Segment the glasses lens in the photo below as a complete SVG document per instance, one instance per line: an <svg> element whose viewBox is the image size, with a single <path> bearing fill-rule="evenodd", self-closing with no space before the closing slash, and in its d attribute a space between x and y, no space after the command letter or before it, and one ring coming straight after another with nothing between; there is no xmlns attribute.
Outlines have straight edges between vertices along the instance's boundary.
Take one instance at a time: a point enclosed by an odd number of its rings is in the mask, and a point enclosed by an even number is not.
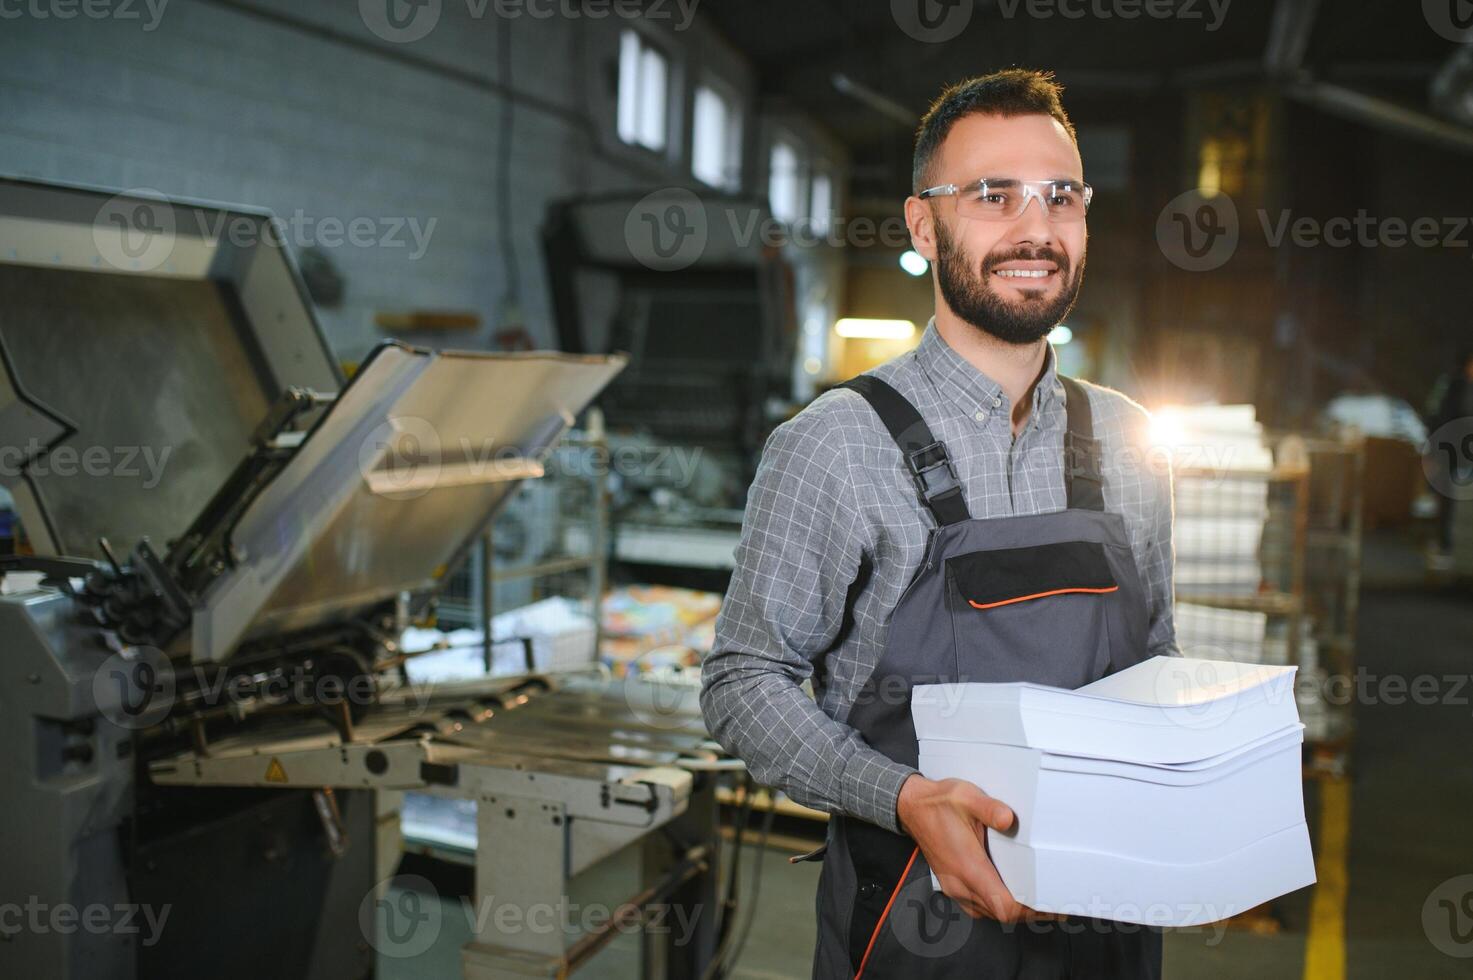
<svg viewBox="0 0 1473 980"><path fill-rule="evenodd" d="M1078 183L1066 182L1056 182L1043 191L1048 207L1049 218L1054 221L1065 222L1082 220L1085 216L1088 203L1084 186Z"/></svg>
<svg viewBox="0 0 1473 980"><path fill-rule="evenodd" d="M1022 214L1030 198L1037 195L1042 201L1049 220L1063 223L1083 220L1087 212L1090 195L1086 185L1081 182L1059 181L1025 181L1014 179L987 179L970 184L957 193L957 206L959 215L986 220L1014 220Z"/></svg>
<svg viewBox="0 0 1473 980"><path fill-rule="evenodd" d="M1015 180L982 180L963 188L958 197L958 212L965 216L996 220L1012 219L1019 215L1026 200L1026 192L1020 182Z"/></svg>

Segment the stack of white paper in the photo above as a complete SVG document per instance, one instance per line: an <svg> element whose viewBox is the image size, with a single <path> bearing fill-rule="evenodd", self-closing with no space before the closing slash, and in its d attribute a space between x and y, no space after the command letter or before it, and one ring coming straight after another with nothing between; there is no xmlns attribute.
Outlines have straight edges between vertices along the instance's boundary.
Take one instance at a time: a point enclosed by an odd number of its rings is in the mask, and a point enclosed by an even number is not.
<svg viewBox="0 0 1473 980"><path fill-rule="evenodd" d="M1262 424L1257 421L1255 407L1250 404L1233 405L1195 405L1163 408L1154 414L1153 427L1161 440L1172 452L1174 460L1195 470L1271 471L1274 464L1272 451L1264 444Z"/></svg>
<svg viewBox="0 0 1473 980"><path fill-rule="evenodd" d="M932 779L965 778L1014 809L1018 822L1007 835L988 830L989 851L1000 875L1018 901L1037 910L1148 924L1183 926L1223 919L1316 880L1303 809L1300 748L1303 736L1293 693L1294 668L1158 657L1074 691L1026 683L926 685L915 688L912 706L923 774Z"/></svg>
<svg viewBox="0 0 1473 980"><path fill-rule="evenodd" d="M1247 596L1257 592L1263 577L1260 554L1268 506L1268 478L1275 464L1251 405L1207 406L1164 409L1156 415L1155 425L1166 441L1177 475L1174 485L1174 537L1177 596Z"/></svg>
<svg viewBox="0 0 1473 980"><path fill-rule="evenodd" d="M405 630L400 639L401 648L414 655L405 663L410 682L446 682L489 676L508 676L533 671L546 672L581 669L595 662L597 627L585 609L576 600L555 596L494 615L491 668L488 676L484 655L484 630L469 627L448 632L412 627Z"/></svg>
<svg viewBox="0 0 1473 980"><path fill-rule="evenodd" d="M1268 617L1264 612L1213 607L1182 601L1174 605L1174 623L1178 647L1187 657L1255 663L1283 663L1287 661L1266 655Z"/></svg>

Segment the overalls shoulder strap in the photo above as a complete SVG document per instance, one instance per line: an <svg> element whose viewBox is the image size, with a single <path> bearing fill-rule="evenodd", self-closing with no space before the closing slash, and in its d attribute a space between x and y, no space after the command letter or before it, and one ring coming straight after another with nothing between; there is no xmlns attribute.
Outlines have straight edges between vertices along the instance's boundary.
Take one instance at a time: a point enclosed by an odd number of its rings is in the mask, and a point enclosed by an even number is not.
<svg viewBox="0 0 1473 980"><path fill-rule="evenodd" d="M886 382L870 375L861 375L837 386L855 391L867 400L899 447L923 502L932 511L939 525L959 523L970 519L962 488L945 446L937 440L913 404Z"/></svg>
<svg viewBox="0 0 1473 980"><path fill-rule="evenodd" d="M1067 423L1064 445L1064 461L1068 508L1104 511L1103 477L1099 443L1093 436L1092 412L1087 392L1075 379L1061 375L1057 375L1065 390Z"/></svg>
<svg viewBox="0 0 1473 980"><path fill-rule="evenodd" d="M861 375L839 385L864 396L883 423L901 451L923 501L942 526L971 519L960 482L944 445L936 439L914 405L887 383L871 375ZM1087 393L1075 379L1058 374L1065 389L1067 422L1064 446L1064 461L1068 508L1104 511L1102 470L1098 440L1093 438L1092 412Z"/></svg>

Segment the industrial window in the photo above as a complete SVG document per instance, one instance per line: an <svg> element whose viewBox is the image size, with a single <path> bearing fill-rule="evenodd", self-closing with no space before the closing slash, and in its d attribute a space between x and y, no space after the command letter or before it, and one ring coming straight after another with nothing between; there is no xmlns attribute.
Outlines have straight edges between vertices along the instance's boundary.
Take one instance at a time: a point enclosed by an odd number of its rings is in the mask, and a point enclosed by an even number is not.
<svg viewBox="0 0 1473 980"><path fill-rule="evenodd" d="M788 141L779 138L772 146L769 163L769 200L774 218L791 224L803 216L799 158L797 149Z"/></svg>
<svg viewBox="0 0 1473 980"><path fill-rule="evenodd" d="M621 141L657 151L664 149L666 142L668 63L667 58L632 30L625 30L621 37L618 88L617 128Z"/></svg>
<svg viewBox="0 0 1473 980"><path fill-rule="evenodd" d="M816 234L825 234L830 230L833 219L833 199L831 178L826 173L816 172L812 178L810 194L809 219L811 229Z"/></svg>
<svg viewBox="0 0 1473 980"><path fill-rule="evenodd" d="M741 121L733 100L708 85L697 86L694 99L692 157L692 174L709 186L727 189L736 189L740 182L740 143Z"/></svg>

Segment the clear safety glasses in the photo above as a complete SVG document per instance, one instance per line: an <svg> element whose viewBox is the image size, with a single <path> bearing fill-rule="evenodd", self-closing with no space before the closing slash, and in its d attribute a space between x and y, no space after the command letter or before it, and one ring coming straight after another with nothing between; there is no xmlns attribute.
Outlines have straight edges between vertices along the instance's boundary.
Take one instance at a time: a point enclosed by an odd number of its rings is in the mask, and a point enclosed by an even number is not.
<svg viewBox="0 0 1473 980"><path fill-rule="evenodd" d="M966 184L944 184L925 189L917 195L923 199L947 196L955 196L958 214L963 217L1002 221L1017 220L1024 212L1030 198L1036 198L1049 221L1064 223L1084 220L1093 195L1093 188L1083 181L1065 180L1026 180L1014 178L983 178Z"/></svg>

